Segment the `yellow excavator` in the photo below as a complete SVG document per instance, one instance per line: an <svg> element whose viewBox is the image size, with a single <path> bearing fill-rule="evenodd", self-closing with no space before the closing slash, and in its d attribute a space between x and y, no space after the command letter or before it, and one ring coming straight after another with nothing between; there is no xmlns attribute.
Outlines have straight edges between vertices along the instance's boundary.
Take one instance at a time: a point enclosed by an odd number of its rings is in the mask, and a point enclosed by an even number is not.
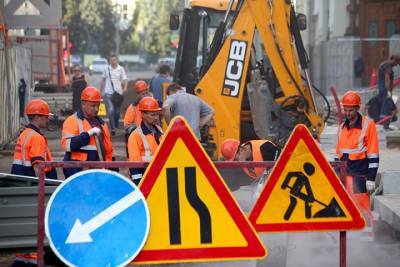
<svg viewBox="0 0 400 267"><path fill-rule="evenodd" d="M180 23L178 14L170 14L170 29L175 30L179 29L179 44L177 52L173 80L186 88L187 92L195 94L212 106L215 112L214 121L202 138L202 142L208 152L214 159L219 158L219 145L227 138L234 138L243 141L254 139L270 139L283 146L295 125L302 123L306 125L317 139L324 128L325 105L329 105L322 93L312 85L308 69L309 61L299 31L306 28L306 19L304 14L296 14L292 2L287 0L188 0Z"/></svg>

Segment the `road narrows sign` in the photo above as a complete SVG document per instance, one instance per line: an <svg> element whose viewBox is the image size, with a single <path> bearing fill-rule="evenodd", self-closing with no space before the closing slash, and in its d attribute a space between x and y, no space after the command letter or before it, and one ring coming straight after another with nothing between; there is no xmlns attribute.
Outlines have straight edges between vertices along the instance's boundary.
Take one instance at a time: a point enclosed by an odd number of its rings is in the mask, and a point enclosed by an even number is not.
<svg viewBox="0 0 400 267"><path fill-rule="evenodd" d="M145 243L149 230L149 211L144 196L135 184L118 173L105 170L87 170L73 175L61 184L52 195L46 208L45 225L46 234L49 240L51 248L60 259L69 266L123 266L130 262L139 252Z"/></svg>
<svg viewBox="0 0 400 267"><path fill-rule="evenodd" d="M306 126L300 124L295 127L284 149L272 171L264 188L248 217L258 232L300 231L333 230L343 230L360 229L366 226L361 214L342 185L339 179L321 151Z"/></svg>
<svg viewBox="0 0 400 267"><path fill-rule="evenodd" d="M135 259L134 263L159 263L193 261L213 261L233 259L247 259L262 258L266 256L266 250L246 217L240 209L220 175L183 118L177 116L171 123L157 152L146 172L140 186L149 206L150 214L152 218L149 237L143 249Z"/></svg>

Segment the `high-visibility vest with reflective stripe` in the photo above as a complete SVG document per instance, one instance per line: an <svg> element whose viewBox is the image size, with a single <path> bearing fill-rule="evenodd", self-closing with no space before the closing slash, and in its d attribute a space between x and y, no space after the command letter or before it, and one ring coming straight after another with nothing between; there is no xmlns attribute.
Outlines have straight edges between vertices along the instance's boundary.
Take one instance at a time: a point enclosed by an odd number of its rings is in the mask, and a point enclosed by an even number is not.
<svg viewBox="0 0 400 267"><path fill-rule="evenodd" d="M140 126L142 121L142 113L139 109L138 105L135 106L131 104L132 105L129 105L126 111L124 118L124 127L126 127L132 124L137 124L135 125Z"/></svg>
<svg viewBox="0 0 400 267"><path fill-rule="evenodd" d="M85 119L83 120L78 117L77 112L67 118L63 125L62 136L61 142L63 149L71 155L70 158L71 160L84 161L89 160L94 160L94 158L87 155L96 155L96 160L98 160L98 152L96 147L95 138L94 136L91 136L88 144L79 148L79 150L72 150L71 145L71 138L80 136L84 132L86 132L92 128L89 122ZM110 135L106 123L101 125L102 132L104 136L103 141L105 155L104 159L107 161L112 161L113 151Z"/></svg>
<svg viewBox="0 0 400 267"><path fill-rule="evenodd" d="M138 127L133 131L128 140L128 145L127 143L128 149L129 161L150 161L156 150L158 146L154 134L149 134L145 135L141 127ZM162 129L160 127L156 126L158 130L162 133Z"/></svg>
<svg viewBox="0 0 400 267"><path fill-rule="evenodd" d="M336 154L340 160L344 154L347 154L349 160L360 160L368 158L379 158L379 146L376 128L375 123L367 117L362 116L362 125L361 129L354 127L349 129L345 127L343 122L339 127L338 132L338 139L337 143Z"/></svg>
<svg viewBox="0 0 400 267"><path fill-rule="evenodd" d="M20 135L18 139L15 147L13 163L12 169L11 173L15 174L31 176L35 176L33 165L37 163L41 160L52 161L51 153L48 147L46 138L42 135L31 128L26 128ZM45 173L50 172L53 168L45 168Z"/></svg>

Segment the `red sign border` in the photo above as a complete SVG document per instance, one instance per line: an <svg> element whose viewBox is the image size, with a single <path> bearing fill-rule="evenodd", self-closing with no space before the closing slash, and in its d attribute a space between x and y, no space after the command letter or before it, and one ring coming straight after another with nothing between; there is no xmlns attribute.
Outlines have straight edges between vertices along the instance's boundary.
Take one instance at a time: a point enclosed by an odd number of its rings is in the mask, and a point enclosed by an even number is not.
<svg viewBox="0 0 400 267"><path fill-rule="evenodd" d="M289 139L271 173L268 181L256 202L249 216L250 221L258 232L309 231L342 230L350 230L361 229L365 227L365 221L361 214L340 182L331 166L322 153L313 137L305 125L299 124L294 129ZM307 146L310 152L319 165L349 213L353 220L343 222L321 222L299 223L274 223L258 224L256 223L262 210L266 204L282 173L290 157L300 140L303 140Z"/></svg>
<svg viewBox="0 0 400 267"><path fill-rule="evenodd" d="M211 260L234 259L241 259L262 258L267 255L266 250L253 227L236 202L211 161L183 118L179 116L172 121L163 141L155 157L149 166L144 178L139 187L146 199L149 195L159 175L178 139L180 138L188 148L199 166L203 172L208 174L206 177L212 186L239 229L249 245L245 247L200 248L190 249L143 250L142 250L134 260L134 263L156 262L157 263L166 262Z"/></svg>

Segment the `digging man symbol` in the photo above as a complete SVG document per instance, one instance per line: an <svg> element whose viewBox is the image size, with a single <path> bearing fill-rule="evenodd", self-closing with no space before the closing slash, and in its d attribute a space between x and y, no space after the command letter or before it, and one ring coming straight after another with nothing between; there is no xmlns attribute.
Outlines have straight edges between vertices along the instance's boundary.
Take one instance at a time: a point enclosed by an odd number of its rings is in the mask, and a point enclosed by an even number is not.
<svg viewBox="0 0 400 267"><path fill-rule="evenodd" d="M294 210L297 205L298 199L304 201L305 209L305 216L308 220L312 217L316 218L321 217L341 217L345 216L342 210L338 204L335 198L332 198L331 202L327 205L319 201L315 198L310 184L309 177L315 173L315 167L311 163L307 162L303 166L304 174L302 171L296 172L289 172L281 186L281 190L285 190L286 188L290 189L290 202L288 207L284 215L284 219L287 221L289 220ZM315 202L325 207L312 216L312 204ZM292 187L289 183L292 181L292 177L295 179Z"/></svg>

